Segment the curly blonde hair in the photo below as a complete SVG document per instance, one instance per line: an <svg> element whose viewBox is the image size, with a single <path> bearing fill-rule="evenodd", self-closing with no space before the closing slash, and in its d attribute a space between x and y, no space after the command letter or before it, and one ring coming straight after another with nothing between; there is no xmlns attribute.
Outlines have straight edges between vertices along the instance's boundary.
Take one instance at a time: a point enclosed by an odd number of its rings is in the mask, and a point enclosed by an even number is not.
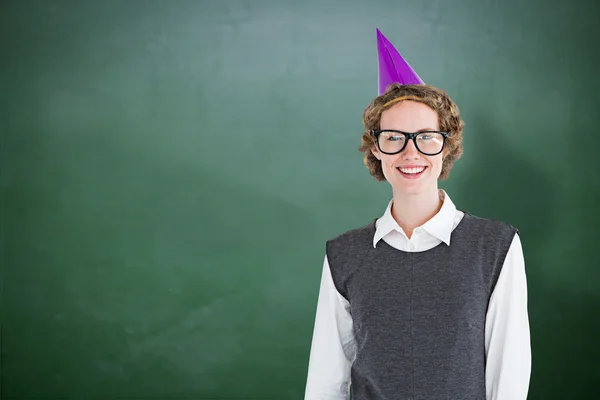
<svg viewBox="0 0 600 400"><path fill-rule="evenodd" d="M377 144L370 131L380 129L381 112L404 100L400 98L409 97L405 100L420 101L434 110L438 116L440 130L448 132L449 136L445 142L443 163L439 179L444 180L448 178L453 163L461 157L463 152L462 139L465 122L461 119L459 108L444 90L428 85L411 85L391 84L383 94L375 98L364 110L362 121L365 129L361 139L361 144L358 149L364 153L363 161L372 176L379 181L386 181L380 162L370 150Z"/></svg>

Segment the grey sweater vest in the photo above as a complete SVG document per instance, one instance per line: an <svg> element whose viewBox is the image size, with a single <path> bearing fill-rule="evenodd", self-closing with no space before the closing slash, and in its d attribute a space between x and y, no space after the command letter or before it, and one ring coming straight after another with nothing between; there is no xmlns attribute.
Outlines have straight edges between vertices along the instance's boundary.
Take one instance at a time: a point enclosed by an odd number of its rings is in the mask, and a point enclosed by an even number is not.
<svg viewBox="0 0 600 400"><path fill-rule="evenodd" d="M404 252L393 248L382 240L373 248L375 221L364 227L349 231L327 242L327 255L335 287L350 303L356 342L356 356L351 369L352 399L357 400L485 400L485 326L488 304L516 229L499 221L480 218L465 212L464 217L452 233L450 247L443 243L425 252Z"/></svg>

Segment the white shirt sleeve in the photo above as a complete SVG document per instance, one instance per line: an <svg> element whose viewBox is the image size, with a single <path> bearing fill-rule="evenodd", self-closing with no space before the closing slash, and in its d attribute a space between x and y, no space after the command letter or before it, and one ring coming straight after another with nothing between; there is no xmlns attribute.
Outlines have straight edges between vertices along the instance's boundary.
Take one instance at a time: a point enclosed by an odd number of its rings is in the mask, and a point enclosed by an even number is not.
<svg viewBox="0 0 600 400"><path fill-rule="evenodd" d="M528 393L531 365L530 333L527 306L527 287L523 251L519 235L515 234L494 290L492 294L486 319L485 342L487 356L486 371L486 400L525 400Z"/></svg>
<svg viewBox="0 0 600 400"><path fill-rule="evenodd" d="M338 292L334 286L328 261L325 255L317 306L309 362L305 395L304 400L345 400L349 399L350 379L350 369L355 356L356 347L353 332L353 324L348 301Z"/></svg>

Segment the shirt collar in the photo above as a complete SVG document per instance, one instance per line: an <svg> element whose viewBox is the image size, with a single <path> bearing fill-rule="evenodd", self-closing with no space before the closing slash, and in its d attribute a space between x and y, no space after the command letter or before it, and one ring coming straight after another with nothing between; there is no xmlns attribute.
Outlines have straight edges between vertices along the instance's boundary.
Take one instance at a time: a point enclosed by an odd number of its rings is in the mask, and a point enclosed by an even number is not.
<svg viewBox="0 0 600 400"><path fill-rule="evenodd" d="M440 189L439 192L443 202L439 211L429 220L421 226L422 230L435 237L450 246L450 239L455 219L456 207L448 195L444 190ZM388 204L384 213L376 222L376 230L373 239L374 248L378 242L389 233L395 230L399 232L404 232L392 216L391 211L393 198Z"/></svg>

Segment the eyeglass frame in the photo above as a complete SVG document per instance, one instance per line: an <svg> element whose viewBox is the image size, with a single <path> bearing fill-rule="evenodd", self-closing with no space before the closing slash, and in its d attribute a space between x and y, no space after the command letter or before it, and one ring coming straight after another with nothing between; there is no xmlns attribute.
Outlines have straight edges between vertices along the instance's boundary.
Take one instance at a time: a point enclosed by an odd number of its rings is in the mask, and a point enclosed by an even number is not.
<svg viewBox="0 0 600 400"><path fill-rule="evenodd" d="M379 130L371 129L371 134L375 139L378 148L381 153L389 155L394 155L402 152L406 147L407 143L412 139L416 149L421 153L428 156L434 156L439 154L443 152L445 145L446 140L449 136L449 132L445 132L439 131L429 130L412 133L391 129L387 129ZM442 146L440 151L436 153L426 153L420 150L417 144L416 140L417 136L425 133L434 133L441 134L443 138ZM406 139L402 148L395 152L391 153L383 151L380 146L379 141L379 135L384 132L390 132L399 133L404 135Z"/></svg>

